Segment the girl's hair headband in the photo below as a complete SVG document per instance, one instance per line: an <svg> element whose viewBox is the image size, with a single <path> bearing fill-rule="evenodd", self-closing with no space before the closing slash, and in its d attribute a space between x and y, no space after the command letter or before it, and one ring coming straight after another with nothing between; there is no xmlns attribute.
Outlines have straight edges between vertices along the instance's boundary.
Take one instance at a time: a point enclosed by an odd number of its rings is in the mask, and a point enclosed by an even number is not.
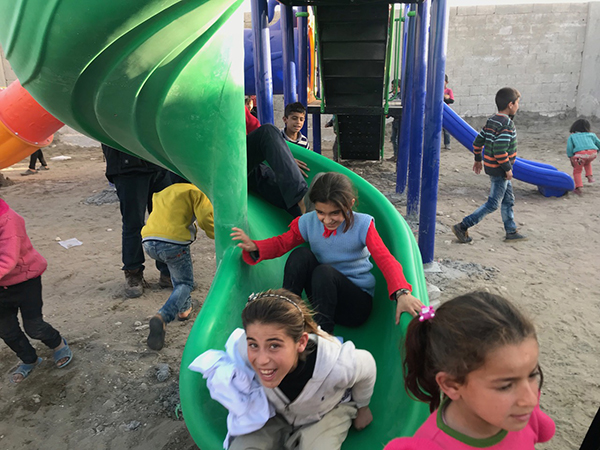
<svg viewBox="0 0 600 450"><path fill-rule="evenodd" d="M249 296L248 300L247 305L252 302L261 298L277 298L281 300L285 301L291 304L298 310L302 317L304 323L305 321L303 312L297 303L286 297L276 294L262 292L260 293L253 293Z"/></svg>

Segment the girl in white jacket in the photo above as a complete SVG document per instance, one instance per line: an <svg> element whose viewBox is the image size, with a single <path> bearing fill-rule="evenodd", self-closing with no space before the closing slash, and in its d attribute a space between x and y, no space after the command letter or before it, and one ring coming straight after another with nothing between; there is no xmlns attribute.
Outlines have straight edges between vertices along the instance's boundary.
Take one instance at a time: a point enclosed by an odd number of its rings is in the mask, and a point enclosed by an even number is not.
<svg viewBox="0 0 600 450"><path fill-rule="evenodd" d="M338 340L318 329L308 309L300 298L286 290L280 289L252 295L242 314L243 325L245 332L239 339L237 348L241 356L251 365L264 389L269 403L274 407L276 414L258 431L235 437L229 449L237 450L258 448L263 449L333 450L340 449L353 422L357 430L365 427L373 420L369 405L376 377L376 367L374 359L368 351L356 349L353 343L348 341L341 345Z"/></svg>

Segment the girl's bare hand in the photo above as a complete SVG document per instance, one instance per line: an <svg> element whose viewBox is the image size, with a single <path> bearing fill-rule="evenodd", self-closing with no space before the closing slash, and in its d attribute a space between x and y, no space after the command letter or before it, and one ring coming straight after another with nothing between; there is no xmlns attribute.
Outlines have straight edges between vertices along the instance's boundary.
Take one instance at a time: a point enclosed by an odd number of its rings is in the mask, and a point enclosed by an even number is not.
<svg viewBox="0 0 600 450"><path fill-rule="evenodd" d="M406 312L410 313L413 317L417 316L420 312L423 305L422 302L411 294L400 295L397 299L396 318L396 325L399 325L400 317L402 312Z"/></svg>
<svg viewBox="0 0 600 450"><path fill-rule="evenodd" d="M236 245L243 250L249 252L257 251L258 249L257 245L252 241L244 231L237 227L233 227L232 230L233 231L230 235L234 241L242 241Z"/></svg>

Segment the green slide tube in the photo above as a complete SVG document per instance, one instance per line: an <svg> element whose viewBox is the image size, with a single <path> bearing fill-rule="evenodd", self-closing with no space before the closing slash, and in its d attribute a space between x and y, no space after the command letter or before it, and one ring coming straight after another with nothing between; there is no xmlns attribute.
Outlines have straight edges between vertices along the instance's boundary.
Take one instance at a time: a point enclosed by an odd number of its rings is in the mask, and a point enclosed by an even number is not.
<svg viewBox="0 0 600 450"><path fill-rule="evenodd" d="M229 236L232 225L247 229L253 238L265 238L285 231L291 217L247 193L243 96L243 46L241 0L108 0L101 2L74 0L17 0L0 3L0 42L23 87L47 110L64 123L100 141L156 163L191 180L210 197L215 209L217 272L201 313L192 329L182 357L180 389L184 421L201 450L220 449L226 432L226 410L210 398L202 376L187 369L189 363L205 349L222 348L232 329L240 325L240 314L249 293L281 285L285 257L251 267L244 264ZM351 431L343 449L381 448L393 437L411 435L428 416L426 406L408 398L403 388L400 347L409 318L405 313L398 328L393 324L393 303L388 300L385 283L379 271L374 269L377 279L375 307L366 325L357 329L339 329L339 334L374 353L379 369L372 405L374 421L364 432ZM296 157L307 162L313 176L320 171L338 171L349 175L358 191L358 210L372 214L383 240L401 263L417 297L428 302L420 254L411 230L385 197L359 176L323 157L292 145Z"/></svg>

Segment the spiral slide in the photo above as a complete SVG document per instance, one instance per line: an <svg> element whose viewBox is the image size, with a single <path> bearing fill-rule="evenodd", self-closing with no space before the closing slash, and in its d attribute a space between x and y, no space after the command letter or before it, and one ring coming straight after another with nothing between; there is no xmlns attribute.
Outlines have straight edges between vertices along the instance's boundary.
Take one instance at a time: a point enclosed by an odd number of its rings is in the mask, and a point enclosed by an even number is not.
<svg viewBox="0 0 600 450"><path fill-rule="evenodd" d="M547 164L530 161L517 157L513 169L514 178L532 184L537 185L539 191L546 197L559 197L575 189L574 182L570 175L563 172L559 171L553 166ZM473 151L473 143L478 133L467 123L451 109L448 105L444 104L443 123L443 127L456 139L464 146L471 151Z"/></svg>
<svg viewBox="0 0 600 450"><path fill-rule="evenodd" d="M0 3L0 41L23 87L54 117L91 137L166 167L193 181L213 202L215 213L217 272L202 310L193 327L183 353L180 379L181 401L186 424L198 446L204 450L221 448L226 431L226 410L210 398L201 375L186 369L190 362L205 349L222 348L230 332L241 323L240 314L249 293L280 285L285 257L252 267L245 265L229 236L231 226L240 226L259 239L285 231L291 217L247 194L243 97L243 30L240 0L108 0L101 2L83 2L79 0L17 0ZM375 421L363 432L352 431L343 449L382 448L392 437L411 435L428 415L426 406L409 399L403 389L399 347L410 317L403 317L399 328L393 324L393 303L387 300L385 285L379 272L374 311L367 324L359 329L339 329L339 334L374 353L379 371L372 404ZM428 301L420 254L410 229L395 209L375 188L353 173L319 155L294 147L295 155L308 163L312 175L321 171L337 170L350 176L359 193L359 210L373 214L384 241L402 264L418 298Z"/></svg>

